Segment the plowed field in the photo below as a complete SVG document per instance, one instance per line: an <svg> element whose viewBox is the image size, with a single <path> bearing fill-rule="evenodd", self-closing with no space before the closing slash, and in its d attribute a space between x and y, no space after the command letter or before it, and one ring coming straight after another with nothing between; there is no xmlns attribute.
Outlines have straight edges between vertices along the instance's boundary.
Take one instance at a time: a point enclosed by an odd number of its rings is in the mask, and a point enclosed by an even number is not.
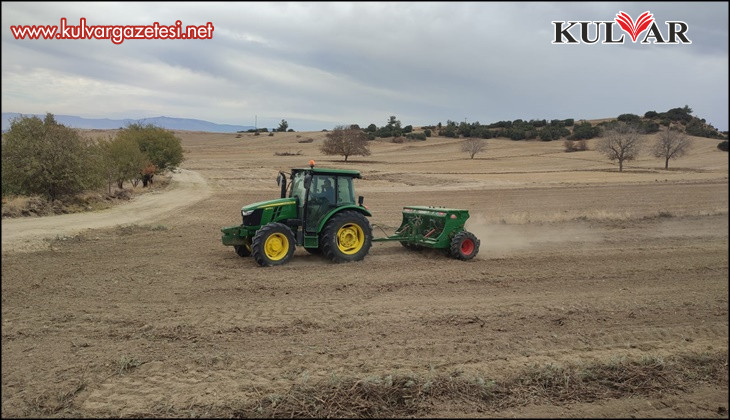
<svg viewBox="0 0 730 420"><path fill-rule="evenodd" d="M372 141L370 157L350 156L348 163L317 151L326 133L280 133L268 136L180 132L187 158L166 191L139 196L130 203L102 212L2 221L2 417L261 417L319 416L356 417L728 417L728 155L716 149L717 140L696 138L693 151L664 170L662 160L647 157L625 164L624 171L593 151L564 153L561 142L490 140L486 151L471 159L459 150L459 140L439 138L401 144ZM338 265L299 249L286 266L263 268L220 244L220 228L239 223L241 205L277 197L276 172L304 165L313 157L319 166L358 169L364 176L354 186L371 210L374 236L393 234L405 205L434 205L469 209L467 228L481 239L480 253L464 263L432 250L412 252L393 242L375 243L364 261Z"/></svg>

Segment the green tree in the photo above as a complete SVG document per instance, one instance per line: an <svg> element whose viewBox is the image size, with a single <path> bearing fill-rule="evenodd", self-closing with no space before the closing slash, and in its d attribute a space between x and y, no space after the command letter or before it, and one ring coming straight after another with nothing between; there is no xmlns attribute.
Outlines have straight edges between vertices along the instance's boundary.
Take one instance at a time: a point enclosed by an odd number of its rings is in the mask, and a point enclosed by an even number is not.
<svg viewBox="0 0 730 420"><path fill-rule="evenodd" d="M2 138L2 178L3 194L11 193L29 195L41 195L51 200L55 200L103 185L104 180L99 171L98 157L92 144L82 139L78 132L57 122L52 114L48 113L43 120L37 117L20 117L13 120L10 129Z"/></svg>
<svg viewBox="0 0 730 420"><path fill-rule="evenodd" d="M573 140L589 139L599 136L601 131L600 127L595 127L589 122L585 121L574 125L573 130L573 134L567 138Z"/></svg>
<svg viewBox="0 0 730 420"><path fill-rule="evenodd" d="M620 121L625 122L629 124L636 124L640 121L641 117L635 114L627 113L626 114L622 114L617 117L617 120Z"/></svg>
<svg viewBox="0 0 730 420"><path fill-rule="evenodd" d="M369 156L370 154L367 135L361 130L343 126L338 126L326 135L326 138L320 147L320 151L326 155L340 155L344 156L345 163L350 155L354 155Z"/></svg>
<svg viewBox="0 0 730 420"><path fill-rule="evenodd" d="M282 119L278 129L271 131L286 132L288 128L288 123L286 120Z"/></svg>
<svg viewBox="0 0 730 420"><path fill-rule="evenodd" d="M157 173L175 169L184 159L181 141L173 132L150 124L144 126L139 124L131 124L116 135L121 139L130 139L136 142L140 150L146 155L148 159L156 168Z"/></svg>
<svg viewBox="0 0 730 420"><path fill-rule="evenodd" d="M140 149L136 141L128 136L118 136L101 144L102 151L105 164L105 173L108 179L109 185L109 191L111 194L111 184L115 182L120 189L123 188L124 181L138 179L144 168L148 165L149 161L147 157Z"/></svg>

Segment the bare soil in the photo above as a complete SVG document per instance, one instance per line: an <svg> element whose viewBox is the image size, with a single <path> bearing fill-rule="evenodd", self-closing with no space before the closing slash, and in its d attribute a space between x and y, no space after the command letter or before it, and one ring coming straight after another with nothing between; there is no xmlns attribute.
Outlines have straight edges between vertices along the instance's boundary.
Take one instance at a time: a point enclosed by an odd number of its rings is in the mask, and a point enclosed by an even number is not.
<svg viewBox="0 0 730 420"><path fill-rule="evenodd" d="M2 220L2 417L665 417L728 418L728 154L717 150L715 140L697 138L691 155L671 162L667 172L659 159L645 158L626 164L623 173L594 151L563 153L561 142L519 142L489 139L487 150L473 159L459 152L459 140L439 138L400 144L372 141L372 156L342 159L318 153L325 133L279 133L269 136L180 132L187 158L167 188L102 212ZM467 228L482 240L478 257L464 263L434 250L412 252L395 243L376 243L362 262L334 264L298 248L288 265L264 269L220 244L220 227L239 224L242 204L277 197L276 172L302 166L311 158L321 166L359 169L364 176L355 185L371 211L375 236L390 235L399 223L404 205L436 205L469 209Z"/></svg>

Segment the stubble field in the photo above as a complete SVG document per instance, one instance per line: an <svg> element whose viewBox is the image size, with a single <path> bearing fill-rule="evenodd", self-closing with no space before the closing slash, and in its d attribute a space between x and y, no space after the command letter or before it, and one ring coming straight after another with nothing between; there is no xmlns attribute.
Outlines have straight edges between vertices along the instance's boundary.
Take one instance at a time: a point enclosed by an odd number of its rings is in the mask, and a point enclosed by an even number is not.
<svg viewBox="0 0 730 420"><path fill-rule="evenodd" d="M625 165L624 172L594 151L565 153L561 142L489 140L486 151L472 159L459 151L459 140L439 138L401 144L373 141L370 157L352 156L347 163L317 151L326 133L279 133L269 136L180 132L187 158L166 191L145 194L115 209L92 214L3 221L2 264L2 417L323 417L728 417L728 154L716 149L717 140L696 138L693 151L664 170L662 160L646 157ZM277 197L276 172L306 165L310 158L323 167L358 169L364 175L354 186L371 210L374 236L393 234L405 205L434 205L469 209L471 217L465 226L482 240L477 258L463 263L433 251L412 252L395 243L375 243L364 261L337 265L298 248L290 264L264 269L220 243L220 227L239 224L241 205Z"/></svg>

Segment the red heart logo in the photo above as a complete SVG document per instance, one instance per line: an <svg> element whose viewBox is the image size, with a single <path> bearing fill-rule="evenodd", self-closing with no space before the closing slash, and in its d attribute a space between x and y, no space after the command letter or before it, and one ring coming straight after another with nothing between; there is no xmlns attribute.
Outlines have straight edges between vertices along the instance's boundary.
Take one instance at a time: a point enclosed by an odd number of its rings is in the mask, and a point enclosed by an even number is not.
<svg viewBox="0 0 730 420"><path fill-rule="evenodd" d="M633 42L636 42L638 35L645 31L654 20L652 15L647 11L640 15L635 23L630 16L621 10L616 16L615 20L623 30L627 32L631 37Z"/></svg>

